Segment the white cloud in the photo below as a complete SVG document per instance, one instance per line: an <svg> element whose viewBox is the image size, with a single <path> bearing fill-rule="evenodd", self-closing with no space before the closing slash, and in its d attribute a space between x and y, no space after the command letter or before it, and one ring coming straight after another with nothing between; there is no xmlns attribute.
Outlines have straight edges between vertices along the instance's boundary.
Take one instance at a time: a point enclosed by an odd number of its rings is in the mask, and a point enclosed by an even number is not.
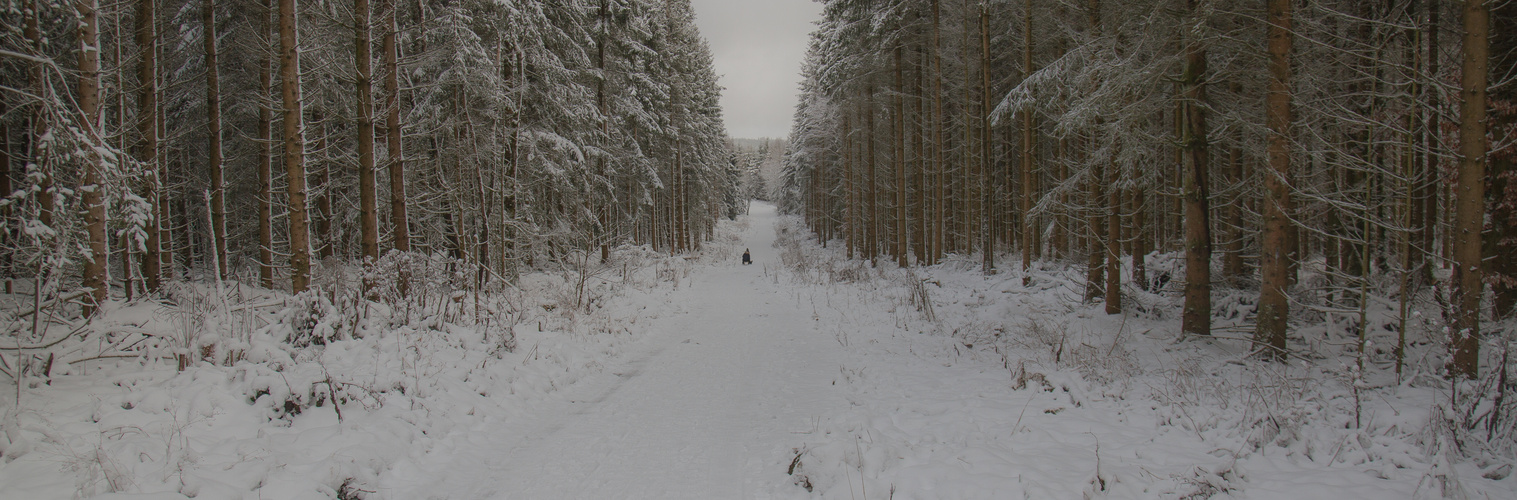
<svg viewBox="0 0 1517 500"><path fill-rule="evenodd" d="M814 21L820 18L822 5L811 0L692 0L698 26L713 50L715 68L725 88L722 99L725 121L730 135L737 138L784 137L788 135L795 102L800 69Z"/></svg>

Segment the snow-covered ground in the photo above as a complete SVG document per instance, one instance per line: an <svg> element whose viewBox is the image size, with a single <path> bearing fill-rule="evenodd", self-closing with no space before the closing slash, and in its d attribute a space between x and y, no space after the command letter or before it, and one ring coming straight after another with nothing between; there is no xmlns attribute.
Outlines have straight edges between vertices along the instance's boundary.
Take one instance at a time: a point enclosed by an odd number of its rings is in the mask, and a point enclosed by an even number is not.
<svg viewBox="0 0 1517 500"><path fill-rule="evenodd" d="M982 277L975 262L954 261L914 272L847 261L805 239L802 227L757 203L750 218L725 225L699 258L665 258L628 248L618 253L619 264L595 272L583 312L572 273L530 276L510 298L510 323L468 329L437 318L377 310L362 327L323 347L290 348L268 327L250 336L245 360L226 366L200 362L179 373L169 364L110 359L79 363L40 386L23 388L19 413L6 396L0 500L83 498L179 499L814 498L854 499L1067 498L1517 498L1509 447L1462 453L1451 452L1453 432L1439 424L1450 396L1427 376L1398 385L1380 367L1359 381L1359 397L1332 336L1304 333L1310 351L1288 366L1248 359L1245 333L1222 329L1215 340L1182 339L1174 298L1133 290L1124 316L1078 304L1080 278L1073 269L1040 269L1026 288L1018 272ZM174 317L149 304L115 308L103 323L118 329L174 329ZM739 266L736 255L751 248L758 262Z"/></svg>
<svg viewBox="0 0 1517 500"><path fill-rule="evenodd" d="M701 267L665 299L680 312L660 319L644 338L607 364L604 370L562 391L521 419L492 419L450 433L429 453L402 462L379 485L391 498L514 498L533 499L650 498L758 498L806 492L789 484L785 465L794 458L798 437L816 431L820 420L847 409L846 388L838 385L845 352L787 284L776 284L776 262L762 257L772 253L774 207L758 205L742 240L759 256L758 264L745 266L730 258Z"/></svg>

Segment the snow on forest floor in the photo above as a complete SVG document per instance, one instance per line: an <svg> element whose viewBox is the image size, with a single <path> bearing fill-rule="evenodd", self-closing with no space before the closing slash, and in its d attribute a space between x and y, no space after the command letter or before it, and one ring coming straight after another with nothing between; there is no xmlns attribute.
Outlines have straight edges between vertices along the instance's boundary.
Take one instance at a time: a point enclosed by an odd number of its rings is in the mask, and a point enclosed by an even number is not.
<svg viewBox="0 0 1517 500"><path fill-rule="evenodd" d="M1258 499L1425 498L1517 498L1517 479L1511 479L1511 443L1469 461L1449 451L1452 433L1433 417L1450 399L1444 382L1423 372L1399 387L1386 363L1362 381L1356 422L1350 340L1327 335L1326 327L1303 327L1297 335L1310 349L1284 366L1249 358L1249 332L1223 326L1212 340L1179 336L1179 293L1152 294L1126 286L1126 315L1106 315L1099 304L1081 305L1083 270L1048 267L1032 270L1030 286L1023 286L1020 271L982 277L979 262L960 259L908 273L884 262L874 270L800 238L781 238L797 296L820 312L818 322L849 349L842 369L852 407L822 420L816 437L798 440L799 454L792 465L796 481L827 498L1254 498ZM1238 294L1225 292L1217 315L1240 315ZM804 235L803 229L790 220L785 234ZM1443 347L1426 340L1420 352Z"/></svg>
<svg viewBox="0 0 1517 500"><path fill-rule="evenodd" d="M1451 431L1440 425L1448 391L1434 376L1413 376L1401 385L1379 365L1354 388L1348 347L1322 327L1297 333L1303 356L1286 366L1249 359L1247 333L1220 328L1216 339L1180 338L1177 297L1129 289L1126 315L1105 315L1097 305L1078 305L1083 278L1074 269L1040 268L1025 288L1017 271L986 277L967 259L909 272L884 263L874 269L810 242L795 220L776 216L772 205L754 204L752 216L723 225L699 258L666 258L636 248L618 251L612 266L533 275L494 305L486 326L463 327L467 298L450 307L443 295L413 312L378 308L326 346L292 347L279 327L290 308L257 317L276 326L220 334L245 355L237 363L197 363L178 373L172 364L100 359L57 369L49 384L22 388L19 413L8 395L0 443L0 500L72 498L205 499L763 498L904 499L1013 498L1517 498L1510 453L1452 453ZM182 332L183 318L156 304L118 306L96 328ZM1241 300L1223 292L1218 315L1234 313ZM758 263L741 267L735 258L746 246ZM246 294L242 304L272 303L268 295ZM353 312L318 304L328 319Z"/></svg>

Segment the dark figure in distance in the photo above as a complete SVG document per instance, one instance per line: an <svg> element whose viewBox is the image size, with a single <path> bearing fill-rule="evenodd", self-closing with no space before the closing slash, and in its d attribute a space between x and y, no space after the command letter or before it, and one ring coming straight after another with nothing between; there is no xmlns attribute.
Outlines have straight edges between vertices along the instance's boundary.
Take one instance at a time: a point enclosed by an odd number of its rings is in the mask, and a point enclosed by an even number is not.
<svg viewBox="0 0 1517 500"><path fill-rule="evenodd" d="M751 257L748 249L746 249L742 256L742 264L747 265L752 263Z"/></svg>

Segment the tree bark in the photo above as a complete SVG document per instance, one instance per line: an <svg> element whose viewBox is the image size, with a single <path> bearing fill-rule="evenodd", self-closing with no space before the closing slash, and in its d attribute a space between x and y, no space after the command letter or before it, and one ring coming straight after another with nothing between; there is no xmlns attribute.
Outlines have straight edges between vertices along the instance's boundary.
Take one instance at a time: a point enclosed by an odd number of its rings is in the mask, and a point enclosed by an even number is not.
<svg viewBox="0 0 1517 500"><path fill-rule="evenodd" d="M1483 290L1481 252L1481 232L1484 218L1485 180L1488 145L1486 118L1489 52L1489 7L1484 0L1465 0L1463 12L1462 77L1459 138L1460 143L1458 176L1454 188L1454 237L1452 253L1455 265L1451 277L1451 338L1452 357L1450 373L1453 377L1477 378L1479 365L1481 298Z"/></svg>
<svg viewBox="0 0 1517 500"><path fill-rule="evenodd" d="M283 109L283 125L284 162L287 178L287 187L289 210L289 235L291 278L291 292L297 294L306 290L310 281L310 253L306 183L303 108L300 80L300 60L297 23L297 0L279 0L280 73Z"/></svg>
<svg viewBox="0 0 1517 500"><path fill-rule="evenodd" d="M987 275L995 274L995 252L996 226L994 205L992 195L995 186L990 143L992 135L989 119L991 83L990 77L989 24L989 8L987 3L981 3L980 19L981 56L980 60L981 86L981 100L979 112L980 121L980 148L979 169L981 173L981 181L979 187L981 198L980 204L982 247L982 274Z"/></svg>
<svg viewBox="0 0 1517 500"><path fill-rule="evenodd" d="M1264 176L1265 191L1264 226L1261 238L1261 284L1255 341L1264 348L1263 355L1266 359L1284 361L1287 354L1287 324L1289 309L1285 289L1289 284L1289 268L1288 227L1291 223L1286 211L1290 205L1291 100L1292 0L1267 0L1268 66L1271 74L1266 97L1267 154L1270 169Z"/></svg>
<svg viewBox="0 0 1517 500"><path fill-rule="evenodd" d="M273 114L272 106L267 101L272 99L273 85L273 58L270 52L263 52L259 68L260 81L258 105L259 115L257 126L259 193L258 207L259 215L259 266L260 282L263 287L270 288L274 287L273 273L274 269L273 258L273 134L272 130ZM271 17L275 14L273 0L263 0L264 10L261 14L263 40L272 39L274 22Z"/></svg>
<svg viewBox="0 0 1517 500"><path fill-rule="evenodd" d="M1241 194L1232 197L1224 207L1225 229L1222 270L1223 279L1235 286L1244 275L1243 246L1244 237L1243 224L1243 202ZM1224 183L1227 190L1238 190L1242 186L1244 177L1243 173L1241 144L1243 139L1241 130L1234 133L1234 143L1228 148L1228 163ZM1239 86L1234 86L1235 93Z"/></svg>
<svg viewBox="0 0 1517 500"><path fill-rule="evenodd" d="M1122 226L1120 214L1122 205L1122 189L1118 187L1120 174L1117 163L1113 161L1108 167L1105 182L1108 187L1108 198L1106 216L1106 235L1104 249L1106 270L1105 271L1105 306L1104 311L1108 314L1121 314L1123 305L1120 286L1121 280L1120 263Z"/></svg>
<svg viewBox="0 0 1517 500"><path fill-rule="evenodd" d="M356 105L358 137L358 175L359 179L361 248L363 259L374 260L379 258L379 245L377 211L377 192L375 166L375 135L372 91L373 87L371 21L370 0L355 0L354 5L356 88Z"/></svg>
<svg viewBox="0 0 1517 500"><path fill-rule="evenodd" d="M1103 185L1107 180L1105 174L1105 163L1098 161L1090 161L1090 171L1085 177L1087 188L1085 207L1087 211L1085 215L1084 249L1087 254L1087 278L1085 298L1087 302L1104 296L1104 262L1106 239L1106 198ZM1091 38L1099 38L1101 30L1101 0L1088 0L1087 13ZM1104 125L1104 120L1098 117L1095 124L1082 139L1082 153L1088 160L1092 160L1096 133ZM1090 82L1093 88L1095 82Z"/></svg>
<svg viewBox="0 0 1517 500"><path fill-rule="evenodd" d="M600 0L598 14L599 32L596 41L596 61L597 69L600 74L596 80L596 96L600 137L601 141L609 141L609 127L611 119L608 106L606 83L608 76L606 72L606 41L610 28L609 0ZM602 202L596 209L599 213L596 229L595 238L599 240L600 252L600 261L605 264L610 258L610 240L604 233L609 229L611 204ZM605 157L597 157L597 177L607 180L607 163ZM601 148L606 149L605 144Z"/></svg>
<svg viewBox="0 0 1517 500"><path fill-rule="evenodd" d="M926 265L929 261L929 217L930 209L927 172L930 167L930 159L928 151L928 104L926 95L928 66L927 52L925 45L917 45L915 68L912 130L916 147L916 157L914 183L912 192L915 202L912 214L916 222L913 228L913 247L917 265Z"/></svg>
<svg viewBox="0 0 1517 500"><path fill-rule="evenodd" d="M42 147L42 138L50 134L50 126L44 103L37 103L32 111L30 133L28 140L28 156L36 167L35 171L40 177L36 182L41 195L37 197L38 211L38 220L45 226L51 227L53 223L54 199L55 191L46 153ZM40 8L36 0L23 0L24 22L23 35L31 46L32 55L44 57L44 41L40 26ZM31 89L43 100L52 97L49 87L44 80L45 65L39 60L33 62L28 69Z"/></svg>
<svg viewBox="0 0 1517 500"><path fill-rule="evenodd" d="M944 255L946 234L944 185L946 184L945 166L943 154L945 147L944 141L943 94L942 85L944 77L942 66L942 56L940 0L932 0L933 34L932 49L934 70L933 111L932 123L933 131L933 169L935 180L933 190L934 217L932 247L929 253L929 265L936 263Z"/></svg>
<svg viewBox="0 0 1517 500"><path fill-rule="evenodd" d="M166 104L162 91L165 86L164 75L159 71L157 106L155 114L157 142L158 145L155 188L158 194L159 212L161 221L157 225L159 233L159 262L163 277L170 280L176 278L175 257L182 245L175 245L174 217L176 202L182 201L175 198L174 192L170 187L176 185L171 174L181 172L182 162L171 155L173 151L167 141ZM158 44L156 61L164 61L162 44Z"/></svg>
<svg viewBox="0 0 1517 500"><path fill-rule="evenodd" d="M1425 255L1435 255L1437 244L1439 193L1442 169L1441 156L1433 153L1442 124L1439 111L1441 100L1437 92L1429 90L1425 97L1428 108L1435 111L1426 114L1424 126L1423 150L1426 157L1425 166L1420 182L1421 188L1418 197L1422 207L1422 221L1420 235L1421 248ZM1426 39L1428 89L1434 89L1440 70L1440 59L1439 30L1441 6L1440 2L1429 2L1427 24L1425 28ZM1432 266L1424 263L1419 275L1425 283L1432 283Z"/></svg>
<svg viewBox="0 0 1517 500"><path fill-rule="evenodd" d="M137 158L152 174L147 186L144 198L153 208L153 218L145 229L148 236L142 269L149 294L158 291L161 286L163 259L161 247L164 243L162 230L166 213L160 200L163 181L158 163L158 83L156 61L156 0L139 0L137 12L137 42L139 54L138 77L139 91L138 98L139 110L137 123L139 134Z"/></svg>
<svg viewBox="0 0 1517 500"><path fill-rule="evenodd" d="M1086 179L1086 199L1085 230L1082 238L1087 257L1087 280L1084 298L1087 302L1104 297L1105 288L1104 265L1106 234L1106 198L1102 184L1105 182L1105 165L1100 162L1094 162L1092 169Z"/></svg>
<svg viewBox="0 0 1517 500"><path fill-rule="evenodd" d="M1182 101L1184 109L1181 145L1185 149L1188 162L1184 181L1186 261L1185 301L1182 316L1182 331L1189 334L1210 335L1211 302L1210 297L1210 279L1211 243L1209 212L1209 151L1206 109L1206 51L1199 39L1190 39L1185 47L1185 67L1181 80L1183 91ZM1189 10L1193 15L1198 14L1198 0L1188 0Z"/></svg>
<svg viewBox="0 0 1517 500"><path fill-rule="evenodd" d="M337 243L332 234L332 222L333 216L331 186L331 158L328 152L329 139L326 114L318 107L312 114L312 123L315 127L315 145L312 153L311 166L307 167L308 173L314 169L314 186L308 185L308 191L312 193L314 214L308 215L310 222L314 227L314 237L311 243L315 259L325 259L333 255Z"/></svg>
<svg viewBox="0 0 1517 500"><path fill-rule="evenodd" d="M1054 227L1051 236L1051 248L1055 259L1069 259L1073 257L1070 249L1071 229L1074 219L1070 213L1070 198L1068 190L1058 189L1058 210L1055 215ZM1050 185L1059 186L1069 179L1068 165L1070 156L1068 138L1061 138L1057 140L1056 158L1053 162L1056 166L1055 176Z"/></svg>
<svg viewBox="0 0 1517 500"><path fill-rule="evenodd" d="M125 85L130 68L123 57L123 45L127 44L124 34L129 27L123 20L127 9L119 8L114 10L113 21L111 25L113 29L112 56L110 66L114 68L114 81L119 85ZM130 301L135 300L136 284L133 262L137 245L130 237L116 238L120 246L121 278L125 300ZM119 141L116 145L119 151L130 151L130 140L125 128L128 123L128 93L121 89L115 92L115 123L119 131L117 135ZM10 192L9 188L0 188L0 192ZM7 256L6 269L10 266Z"/></svg>
<svg viewBox="0 0 1517 500"><path fill-rule="evenodd" d="M896 149L895 168L895 252L898 267L905 268L909 262L908 256L907 191L908 187L906 170L905 99L906 91L904 82L902 56L903 50L900 46L894 49L894 66L896 91L894 121Z"/></svg>
<svg viewBox="0 0 1517 500"><path fill-rule="evenodd" d="M975 16L966 1L961 23L960 53L963 61L963 71L960 114L962 126L960 133L962 145L959 149L962 167L967 174L956 176L958 187L953 195L961 208L955 215L955 221L960 229L950 250L969 255L976 248L976 234L980 221L978 214L980 199L975 190L983 186L983 167L974 157L977 151L974 142L977 137L974 128L978 121L974 119L973 79L974 53L971 37L975 30L973 23Z"/></svg>
<svg viewBox="0 0 1517 500"><path fill-rule="evenodd" d="M86 153L81 188L90 253L83 269L83 286L90 289L90 301L84 308L84 316L92 316L106 300L109 283L107 274L108 250L104 204L103 159L96 151ZM74 5L79 18L77 29L79 39L78 62L79 79L77 90L78 104L82 112L81 128L92 144L105 144L100 136L101 114L99 71L100 53L98 16L99 6L98 0L76 0ZM0 151L8 155L10 151Z"/></svg>
<svg viewBox="0 0 1517 500"><path fill-rule="evenodd" d="M384 79L388 166L390 181L391 220L392 226L392 243L395 251L410 252L410 242L404 166L404 154L400 116L400 99L398 55L398 0L386 0L384 8L384 21L385 29L382 39L385 74Z"/></svg>
<svg viewBox="0 0 1517 500"><path fill-rule="evenodd" d="M1146 192L1146 186L1141 186L1133 191L1132 200L1135 235L1133 244L1134 248L1132 255L1132 281L1141 289L1153 292L1148 276L1146 264L1146 258L1152 247L1151 238L1153 228L1149 227L1150 219L1147 207Z"/></svg>
<svg viewBox="0 0 1517 500"><path fill-rule="evenodd" d="M852 114L845 103L842 107L843 120L842 139L844 154L844 174L845 222L846 226L845 245L847 258L852 259L859 247L858 229L862 226L859 222L859 213L857 189L854 174L854 150L852 142Z"/></svg>
<svg viewBox="0 0 1517 500"><path fill-rule="evenodd" d="M1037 226L1032 215L1032 203L1033 191L1032 182L1033 160L1035 141L1034 119L1031 108L1020 109L1022 133L1021 156L1021 207L1023 228L1022 235L1022 255L1021 270L1023 274L1022 283L1024 287L1031 285L1030 269L1036 248L1034 244ZM1024 0L1024 16L1023 51L1022 58L1024 78L1031 76L1034 71L1032 57L1033 49L1032 26L1032 0Z"/></svg>
<svg viewBox="0 0 1517 500"><path fill-rule="evenodd" d="M878 264L878 257L879 204L877 182L877 158L875 149L876 138L875 115L875 91L872 81L867 87L864 99L866 125L864 175L865 191L867 199L865 206L866 231L864 246L865 255L872 267Z"/></svg>
<svg viewBox="0 0 1517 500"><path fill-rule="evenodd" d="M10 133L9 121L0 119L0 193L12 193L11 172L12 168L11 159L13 154ZM14 209L8 205L0 208L0 244L8 244L13 241L17 234L16 223L12 215ZM14 293L13 280L15 276L14 265L14 252L4 252L0 257L0 281L4 281L1 289L6 294ZM0 116L5 114L10 110L4 102L0 102Z"/></svg>
<svg viewBox="0 0 1517 500"><path fill-rule="evenodd" d="M225 186L223 171L223 160L221 123L219 67L218 60L216 16L214 0L202 0L202 20L204 27L204 41L207 89L207 133L209 137L207 167L209 171L210 183L211 237L218 278L226 279L228 270L226 239Z"/></svg>
<svg viewBox="0 0 1517 500"><path fill-rule="evenodd" d="M1499 153L1492 152L1488 165L1490 184L1487 192L1490 227L1486 234L1487 282L1491 284L1493 295L1492 313L1495 318L1508 318L1517 312L1517 256L1517 218L1517 167L1513 166L1517 158L1517 148L1508 146ZM1517 3L1509 1L1492 8L1491 47L1491 65L1490 74L1511 75L1517 70ZM1491 102L1504 104L1491 110L1490 122L1491 136L1509 140L1517 137L1517 96L1517 86L1508 84L1492 90Z"/></svg>

